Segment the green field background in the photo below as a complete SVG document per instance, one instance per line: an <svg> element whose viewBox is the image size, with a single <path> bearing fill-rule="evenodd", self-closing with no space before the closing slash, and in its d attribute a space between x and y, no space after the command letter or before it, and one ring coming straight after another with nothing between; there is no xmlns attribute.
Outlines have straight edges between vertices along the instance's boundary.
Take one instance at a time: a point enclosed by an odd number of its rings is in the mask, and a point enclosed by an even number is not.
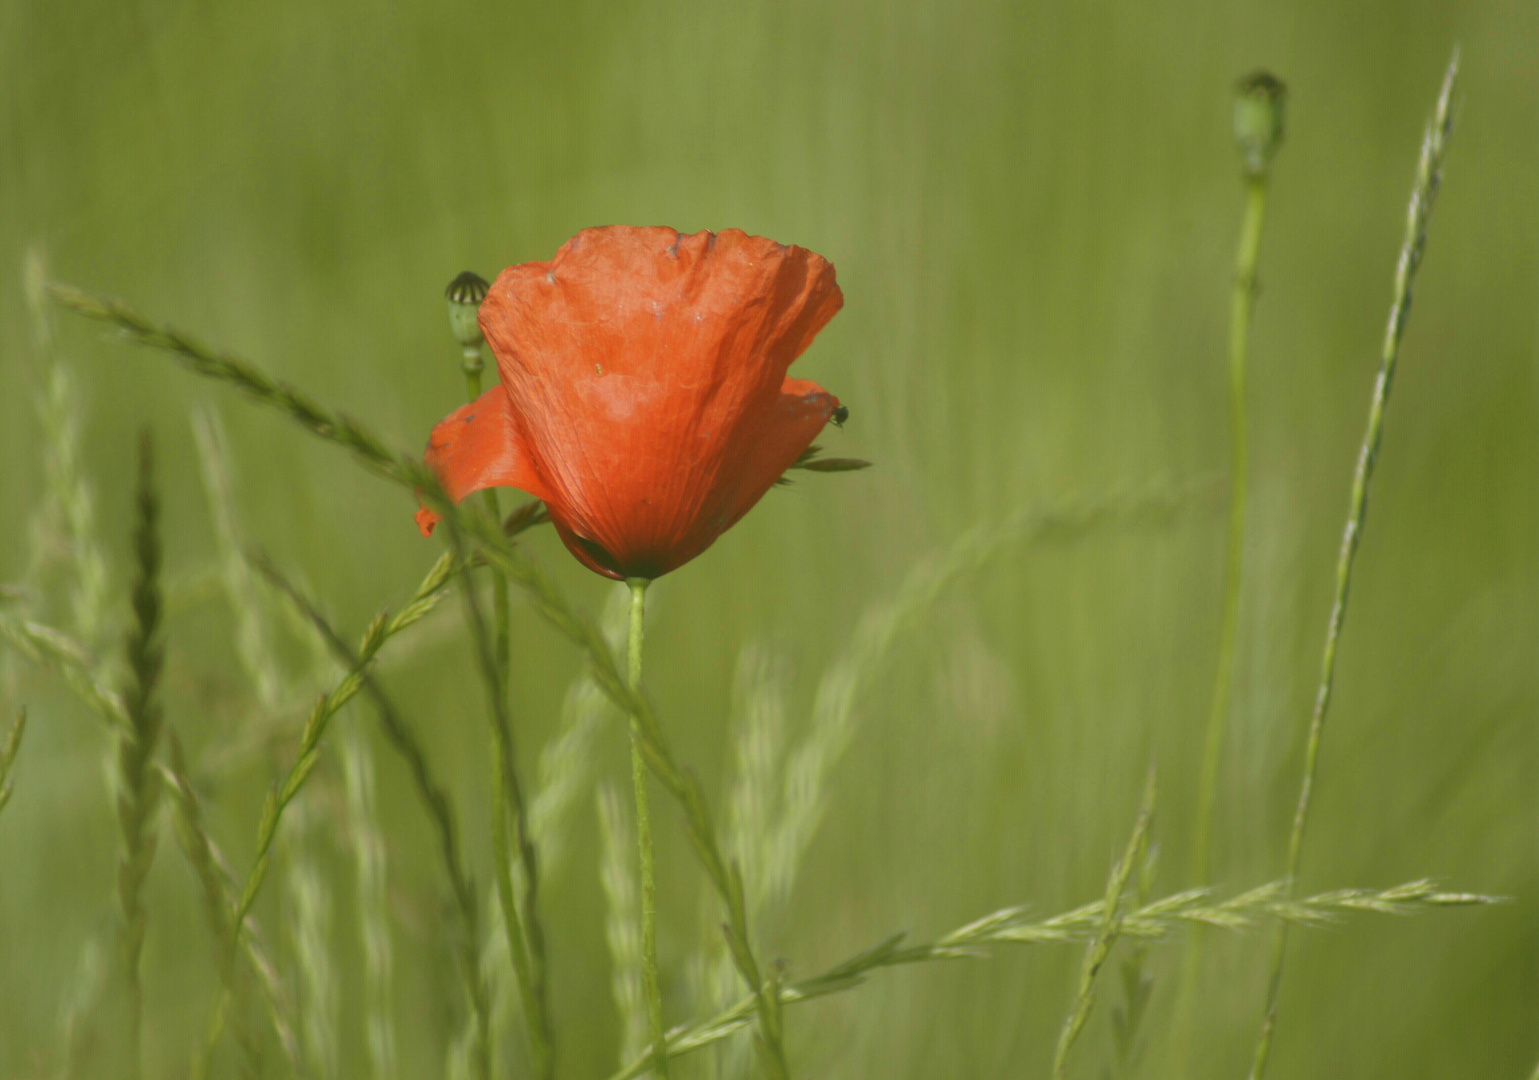
<svg viewBox="0 0 1539 1080"><path fill-rule="evenodd" d="M412 526L410 498L277 417L60 312L47 342L24 294L24 266L113 295L256 361L413 449L464 394L440 292L454 274L545 258L582 226L613 223L744 229L814 249L835 263L847 305L794 370L838 394L853 416L821 443L876 467L779 488L713 549L654 588L646 679L668 733L719 806L730 783L734 670L745 647L783 662L792 737L805 732L819 681L868 612L969 529L1065 501L1175 492L1175 509L1005 546L905 628L856 704L857 729L785 916L760 929L764 954L808 974L900 929L930 937L1010 903L1047 915L1096 899L1131 826L1147 766L1160 768L1158 893L1190 886L1197 782L1219 627L1228 459L1226 333L1242 184L1230 127L1232 80L1263 65L1289 82L1289 130L1273 171L1251 357L1251 497L1233 715L1220 779L1214 874L1225 895L1281 877L1354 457L1361 437L1422 128L1455 44L1464 64L1457 128L1402 357L1344 636L1300 889L1392 885L1424 876L1511 902L1402 918L1367 915L1293 935L1272 1077L1529 1077L1539 1056L1539 443L1535 426L1539 275L1539 7L1491 0L1148 4L766 0L526 4L2 0L0 46L0 580L19 580L31 560L48 443L34 408L55 362L70 366L117 626L125 621L135 430L153 424L162 454L168 575L178 586L167 627L166 711L210 800L210 831L244 871L264 792L291 758L304 696L239 770L216 767L255 716L225 602L204 581L217 553L188 416L211 403L224 419L244 531L309 586L352 638L380 606L400 604L441 549ZM1 706L29 705L32 721L0 828L0 1078L59 1077L74 1037L81 1076L127 1075L117 1054L115 826L103 729L55 676L13 656ZM791 1054L802 1078L1045 1077L1082 949L1047 945L877 974L863 989L789 1011ZM437 1077L465 1009L444 949L445 913L432 834L363 701L339 716L374 748L389 863L399 1076ZM545 896L563 1077L602 1077L619 1063L593 798L583 793ZM453 790L479 883L490 882L484 702L453 603L382 669ZM166 822L148 889L147 1074L183 1076L219 986L195 885ZM286 974L295 965L283 873L301 842L330 892L340 1077L367 1076L349 838L329 821L341 774L327 755L257 910ZM1264 998L1267 934L1210 934L1197 997L1194 1077L1243 1076ZM659 803L660 945L669 1022L690 1017L689 961L718 918L672 807ZM512 699L527 767L554 731L581 658L517 599ZM1181 939L1156 946L1142 1077L1169 1077ZM585 609L600 611L613 586L576 565L547 528L524 544ZM1121 992L1110 976L1070 1071L1100 1077ZM625 728L616 720L599 741L595 775L625 784ZM69 1021L94 955L105 972L96 1005ZM67 582L55 582L39 613L68 626ZM295 686L319 691L291 641Z"/></svg>

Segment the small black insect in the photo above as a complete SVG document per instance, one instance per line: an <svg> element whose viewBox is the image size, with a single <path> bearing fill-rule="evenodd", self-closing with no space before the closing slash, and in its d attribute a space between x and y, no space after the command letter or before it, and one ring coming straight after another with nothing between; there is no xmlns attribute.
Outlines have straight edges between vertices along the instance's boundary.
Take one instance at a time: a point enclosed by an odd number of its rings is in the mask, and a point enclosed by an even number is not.
<svg viewBox="0 0 1539 1080"><path fill-rule="evenodd" d="M846 406L840 405L834 410L831 418L835 426L842 428L844 424L848 419L851 411Z"/></svg>

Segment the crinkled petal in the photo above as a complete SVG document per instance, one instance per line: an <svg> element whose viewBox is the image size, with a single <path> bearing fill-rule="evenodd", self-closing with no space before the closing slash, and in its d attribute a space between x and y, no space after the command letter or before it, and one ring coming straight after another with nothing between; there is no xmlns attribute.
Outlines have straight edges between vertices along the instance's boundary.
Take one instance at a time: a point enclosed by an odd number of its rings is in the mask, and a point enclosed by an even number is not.
<svg viewBox="0 0 1539 1080"><path fill-rule="evenodd" d="M495 487L516 487L538 498L544 498L546 488L523 448L524 444L508 395L499 384L445 418L432 431L425 460L456 504L474 492ZM414 516L424 536L430 535L440 516L424 505Z"/></svg>

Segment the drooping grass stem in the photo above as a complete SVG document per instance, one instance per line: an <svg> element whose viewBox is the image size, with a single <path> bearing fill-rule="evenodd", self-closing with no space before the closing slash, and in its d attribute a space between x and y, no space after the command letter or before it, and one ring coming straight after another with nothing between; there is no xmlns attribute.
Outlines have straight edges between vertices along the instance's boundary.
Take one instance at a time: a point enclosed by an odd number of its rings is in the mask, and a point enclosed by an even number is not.
<svg viewBox="0 0 1539 1080"><path fill-rule="evenodd" d="M631 754L640 876L642 976L649 1035L653 1049L652 1072L656 1080L667 1080L669 1073L657 962L655 861L647 787L647 771L639 722L633 717L631 721ZM642 676L645 600L649 579L635 578L627 581L631 594L628 642L628 685L633 692L638 692Z"/></svg>
<svg viewBox="0 0 1539 1080"><path fill-rule="evenodd" d="M1369 488L1382 440L1384 414L1410 309L1415 277L1424 255L1428 224L1439 186L1453 120L1452 101L1457 79L1458 50L1448 66L1431 122L1427 126L1407 215L1406 230L1395 275L1392 303L1382 347L1380 370L1374 387L1365 434L1360 447L1350 497L1349 512L1338 555L1334 597L1326 633L1319 682L1307 734L1303 775L1288 845L1285 886L1290 896L1296 881L1318 763L1323 730L1332 695L1337 649L1349 595L1354 563L1366 515ZM1265 1073L1275 1028L1287 940L1287 923L1282 923L1274 933L1266 1004L1250 1074L1251 1080L1261 1080Z"/></svg>
<svg viewBox="0 0 1539 1080"><path fill-rule="evenodd" d="M117 806L122 845L118 876L118 895L123 918L121 942L126 992L126 1055L132 1076L143 1076L142 1048L143 1006L140 966L147 925L141 892L156 851L156 810L160 793L160 776L153 764L163 722L156 691L163 660L160 632L162 609L160 578L162 551L158 530L159 501L154 483L152 438L147 430L141 433L134 541L136 575L132 590L133 622L126 641L129 680L123 696L128 724L120 732L117 757L119 789Z"/></svg>

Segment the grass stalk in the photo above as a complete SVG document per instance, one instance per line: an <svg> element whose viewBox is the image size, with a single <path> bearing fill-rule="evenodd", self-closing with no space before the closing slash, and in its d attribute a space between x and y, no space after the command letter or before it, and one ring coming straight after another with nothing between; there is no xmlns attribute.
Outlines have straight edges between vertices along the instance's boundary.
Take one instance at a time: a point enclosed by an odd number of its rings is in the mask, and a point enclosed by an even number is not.
<svg viewBox="0 0 1539 1080"><path fill-rule="evenodd" d="M367 668L388 639L428 614L441 599L443 586L456 568L453 558L447 555L437 562L406 606L392 617L382 612L370 625L356 654L348 648L347 672L330 691L317 697L303 729L296 758L283 783L269 791L259 826L256 850L232 918L232 952L237 946L244 920L254 904L270 865L271 849L284 812L319 761L320 743L331 718L367 684ZM252 565L291 598L299 598L299 592L282 577L264 556L252 554Z"/></svg>
<svg viewBox="0 0 1539 1080"><path fill-rule="evenodd" d="M1137 864L1140 851L1145 847L1156 794L1155 771L1151 768L1134 828L1122 856L1114 865L1109 875L1102 903L1099 925L1083 959L1076 997L1060 1034L1055 1052L1052 1072L1053 1080L1062 1080L1066 1077L1069 1052L1087 1022L1095 1000L1097 979L1122 929L1121 901Z"/></svg>
<svg viewBox="0 0 1539 1080"><path fill-rule="evenodd" d="M405 760L414 785L433 822L455 905L462 923L463 937L458 944L459 966L476 1023L476 1042L473 1052L479 1076L490 1070L486 1051L490 1027L490 1003L488 989L480 974L478 956L480 925L475 888L462 862L457 823L446 790L433 776L419 737L369 671L369 661L391 633L424 616L442 599L444 587L458 565L451 551L439 559L412 599L393 619L382 612L366 631L363 648L355 652L309 598L259 555L252 560L257 569L303 613L349 673L337 689L352 684L352 693L361 687L374 701L387 739Z"/></svg>
<svg viewBox="0 0 1539 1080"><path fill-rule="evenodd" d="M347 726L342 758L347 817L354 860L357 915L364 970L365 1041L373 1080L393 1080L397 1073L394 1028L391 1017L390 992L393 958L388 912L386 846L376 815L373 755L355 723Z"/></svg>
<svg viewBox="0 0 1539 1080"><path fill-rule="evenodd" d="M0 748L0 811L4 810L14 792L14 783L9 776L19 752L27 721L27 712L24 706L17 710L17 717L6 739L4 746Z"/></svg>
<svg viewBox="0 0 1539 1080"><path fill-rule="evenodd" d="M1380 368L1373 392L1365 434L1358 454L1347 519L1337 561L1335 593L1327 628L1317 692L1307 734L1303 775L1288 845L1285 887L1290 894L1296 881L1325 722L1331 700L1338 644L1349 595L1353 569L1366 514L1369 488L1382 441L1384 415L1413 296L1414 281L1425 251L1428 224L1438 191L1453 120L1453 96L1457 82L1458 54L1456 50L1446 71L1433 116L1425 131L1417 172L1407 213L1406 228L1395 275L1391 308L1382 347ZM1251 1080L1260 1080L1265 1074L1275 1028L1287 940L1287 923L1280 923L1273 938L1266 1002L1250 1074Z"/></svg>
<svg viewBox="0 0 1539 1080"><path fill-rule="evenodd" d="M495 754L493 837L497 892L504 917L512 962L520 991L536 1075L546 1079L554 1075L554 1030L549 1007L544 939L537 911L539 877L537 855L530 836L527 806L519 778L515 740L508 709L503 671L470 575L460 575L461 590L476 649L476 659L486 685ZM514 818L514 837L524 888L522 904L515 891L507 825L509 813ZM469 553L458 514L448 521L452 545L461 563L468 561ZM505 579L493 564L494 576L506 595ZM487 523L499 535L504 535L495 517Z"/></svg>
<svg viewBox="0 0 1539 1080"><path fill-rule="evenodd" d="M633 718L631 728L631 757L640 886L641 970L649 1037L654 1050L652 1073L657 1080L668 1080L669 1070L665 1046L663 1014L657 962L655 857L647 787L647 771L638 721ZM631 595L628 641L628 685L632 691L639 691L643 666L645 595L650 580L637 578L626 581Z"/></svg>
<svg viewBox="0 0 1539 1080"><path fill-rule="evenodd" d="M162 725L161 709L155 693L162 667L160 574L162 553L158 531L159 501L154 482L153 445L148 429L141 433L134 541L136 574L132 589L133 622L127 636L126 650L129 679L123 695L127 725L119 733L117 756L117 807L122 846L118 872L118 896L122 915L121 948L126 989L125 1053L132 1077L143 1076L142 1048L143 1002L140 969L147 920L141 890L156 853L155 816L160 790L154 759Z"/></svg>
<svg viewBox="0 0 1539 1080"><path fill-rule="evenodd" d="M655 1041L649 1041L647 1009L643 987L638 874L632 854L635 842L624 798L617 786L605 782L600 787L597 798L601 841L600 876L607 907L606 938L611 960L611 993L621 1026L620 1064L624 1065L638 1056L645 1047L657 1045Z"/></svg>
<svg viewBox="0 0 1539 1080"><path fill-rule="evenodd" d="M536 851L530 836L527 810L517 776L512 727L507 715L511 670L511 610L508 583L501 570L490 569L493 600L494 640L492 644L495 678L488 681L488 692L498 699L492 710L497 767L492 839L496 849L498 895L506 926L510 953L525 1009L537 1077L547 1080L554 1076L554 1027L549 1008L544 938L535 907L538 885ZM520 912L512 867L508 860L507 817L511 806L515 815L524 893ZM478 346L473 358L467 348L463 365L468 400L473 402L481 396L483 366ZM480 639L485 632L467 575L465 589L473 630ZM493 521L502 521L498 492L488 488L481 495Z"/></svg>
<svg viewBox="0 0 1539 1080"><path fill-rule="evenodd" d="M1334 927L1347 914L1363 912L1403 916L1436 909L1496 903L1496 898L1475 894L1443 892L1429 880L1418 880L1388 889L1343 889L1303 898L1290 898L1285 882L1278 881L1224 900L1215 900L1212 889L1196 888L1163 897L1126 912L1120 920L1119 934L1152 943L1169 939L1184 927L1209 926L1243 933L1264 921L1295 923L1307 927ZM1056 916L1034 921L1024 906L1000 909L928 943L904 946L905 934L896 934L813 977L779 985L780 1003L793 1004L851 990L863 984L869 974L880 969L932 961L988 958L992 946L1089 943L1101 936L1108 908L1104 898ZM753 1022L758 1003L751 995L706 1020L676 1028L668 1034L668 1056L676 1058L729 1037ZM651 1067L653 1052L651 1047L607 1080L633 1080Z"/></svg>
<svg viewBox="0 0 1539 1080"><path fill-rule="evenodd" d="M261 1043L245 1026L247 989L236 970L235 957L228 949L235 880L228 864L204 826L201 801L193 788L181 744L172 731L169 738L171 763L161 771L170 798L175 828L181 848L200 884L206 917L214 940L216 965L223 990L223 1006L217 1011L205 1044L205 1059L211 1054L221 1032L230 1006L234 1004L236 1035L251 1075L261 1075ZM287 996L252 915L247 917L246 931L241 937L241 947L263 992L263 1000L275 1034L294 1076L302 1073L299 1048ZM199 1071L205 1076L209 1070L206 1059Z"/></svg>

